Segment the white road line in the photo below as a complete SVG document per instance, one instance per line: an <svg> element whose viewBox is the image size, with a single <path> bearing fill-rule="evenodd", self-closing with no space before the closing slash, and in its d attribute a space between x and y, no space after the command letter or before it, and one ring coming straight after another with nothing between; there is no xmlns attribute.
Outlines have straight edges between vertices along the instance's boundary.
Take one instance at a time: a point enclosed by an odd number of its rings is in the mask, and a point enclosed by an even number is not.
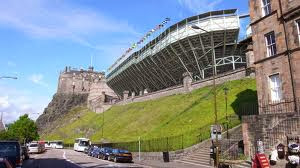
<svg viewBox="0 0 300 168"><path fill-rule="evenodd" d="M63 155L63 159L64 159L69 162L76 165L77 166L81 168L84 168L82 166L76 163L71 160L67 159L65 150L64 149Z"/></svg>
<svg viewBox="0 0 300 168"><path fill-rule="evenodd" d="M64 150L63 155L63 159L67 160L66 159L66 155L65 157L66 152Z"/></svg>

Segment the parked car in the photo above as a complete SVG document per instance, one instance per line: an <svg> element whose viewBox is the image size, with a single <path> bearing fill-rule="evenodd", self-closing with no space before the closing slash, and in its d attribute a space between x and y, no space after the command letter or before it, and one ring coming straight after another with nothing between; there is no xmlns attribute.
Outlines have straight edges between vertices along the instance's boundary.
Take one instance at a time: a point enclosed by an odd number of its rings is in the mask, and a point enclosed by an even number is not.
<svg viewBox="0 0 300 168"><path fill-rule="evenodd" d="M108 160L108 156L112 153L112 148L106 147L103 148L102 149L101 147L100 152L98 156L99 159Z"/></svg>
<svg viewBox="0 0 300 168"><path fill-rule="evenodd" d="M108 160L110 161L119 162L132 162L132 155L129 151L125 150L117 149L113 149L111 154L108 156Z"/></svg>
<svg viewBox="0 0 300 168"><path fill-rule="evenodd" d="M13 168L10 162L4 158L0 158L0 168Z"/></svg>
<svg viewBox="0 0 300 168"><path fill-rule="evenodd" d="M27 146L23 146L21 147L22 151L22 160L28 160L29 158L29 152ZM0 166L0 168L1 168L1 167Z"/></svg>
<svg viewBox="0 0 300 168"><path fill-rule="evenodd" d="M89 148L85 148L83 152L86 154L88 154L88 153L92 146L87 147Z"/></svg>
<svg viewBox="0 0 300 168"><path fill-rule="evenodd" d="M87 155L90 156L92 156L92 153L95 147L96 146L91 146L88 151Z"/></svg>
<svg viewBox="0 0 300 168"><path fill-rule="evenodd" d="M28 147L29 151L29 153L41 153L42 152L42 148L41 148L40 144L33 142L34 143L30 143Z"/></svg>
<svg viewBox="0 0 300 168"><path fill-rule="evenodd" d="M21 168L22 166L21 151L21 147L19 142L17 141L0 141L0 158L5 158L5 160L9 161L12 167L15 168ZM5 162L4 160L3 162ZM3 163L2 164L3 166Z"/></svg>
<svg viewBox="0 0 300 168"><path fill-rule="evenodd" d="M91 155L93 157L97 157L97 159L100 152L100 148L98 147L96 148L94 148Z"/></svg>

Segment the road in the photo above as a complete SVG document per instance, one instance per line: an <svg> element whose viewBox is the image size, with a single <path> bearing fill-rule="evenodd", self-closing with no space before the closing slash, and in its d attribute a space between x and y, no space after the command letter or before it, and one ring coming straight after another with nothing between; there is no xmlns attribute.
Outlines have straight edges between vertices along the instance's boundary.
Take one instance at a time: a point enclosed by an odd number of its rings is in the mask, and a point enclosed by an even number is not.
<svg viewBox="0 0 300 168"><path fill-rule="evenodd" d="M108 161L90 157L82 153L73 151L73 150L64 149L58 150L60 149L51 149L44 152L46 153L40 154L34 154L30 155L30 159L24 162L23 164L23 168L91 168L112 167L148 167L146 166L133 163L116 163Z"/></svg>

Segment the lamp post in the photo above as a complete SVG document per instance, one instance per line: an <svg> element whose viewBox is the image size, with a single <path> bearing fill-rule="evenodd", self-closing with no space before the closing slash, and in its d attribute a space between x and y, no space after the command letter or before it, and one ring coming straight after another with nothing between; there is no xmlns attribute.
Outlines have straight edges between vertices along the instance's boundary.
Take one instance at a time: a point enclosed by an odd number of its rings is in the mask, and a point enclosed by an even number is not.
<svg viewBox="0 0 300 168"><path fill-rule="evenodd" d="M0 79L5 79L3 78L11 79L15 79L15 80L19 78L11 76L0 76Z"/></svg>
<svg viewBox="0 0 300 168"><path fill-rule="evenodd" d="M229 89L226 87L222 90L224 90L225 100L225 108L226 122L226 133L227 139L229 139L228 126L229 122L228 124L228 120L227 105L227 100L228 98L227 97Z"/></svg>
<svg viewBox="0 0 300 168"><path fill-rule="evenodd" d="M192 25L191 28L201 30L205 32L210 34L211 42L212 56L212 60L213 78L213 88L214 102L214 106L215 124L217 128L218 126L218 118L217 109L216 92L215 76L216 74L215 57L215 51L213 37L213 33L206 30L196 25ZM219 148L218 137L218 133L217 131L216 138L216 156L215 167L218 167L219 163Z"/></svg>

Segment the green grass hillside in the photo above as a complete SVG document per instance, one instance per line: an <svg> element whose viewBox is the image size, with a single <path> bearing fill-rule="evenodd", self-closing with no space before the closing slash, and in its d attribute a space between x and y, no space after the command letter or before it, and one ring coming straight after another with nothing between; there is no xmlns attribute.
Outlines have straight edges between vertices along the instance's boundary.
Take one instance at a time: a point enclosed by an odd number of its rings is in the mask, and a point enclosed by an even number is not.
<svg viewBox="0 0 300 168"><path fill-rule="evenodd" d="M113 142L120 142L133 141L137 140L139 136L143 139L149 139L174 136L184 134L204 127L209 129L209 125L214 123L213 96L212 91L212 87L208 86L194 91L187 94L181 94L164 97L159 99L125 105L120 105L114 106L104 113L104 139ZM45 132L50 132L46 135L42 135L42 138L47 140L62 139L67 143L72 143L76 137L88 137L93 141L99 142L102 138L103 114L97 114L88 110L84 107L79 107L72 110L60 119L52 124L55 126ZM237 113L239 104L243 102L251 102L256 101L256 83L254 79L246 79L231 81L217 86L217 101L218 117L221 124L225 119L225 101L223 87L229 88L228 97L228 114L233 115ZM239 121L231 122L231 126L239 125Z"/></svg>

